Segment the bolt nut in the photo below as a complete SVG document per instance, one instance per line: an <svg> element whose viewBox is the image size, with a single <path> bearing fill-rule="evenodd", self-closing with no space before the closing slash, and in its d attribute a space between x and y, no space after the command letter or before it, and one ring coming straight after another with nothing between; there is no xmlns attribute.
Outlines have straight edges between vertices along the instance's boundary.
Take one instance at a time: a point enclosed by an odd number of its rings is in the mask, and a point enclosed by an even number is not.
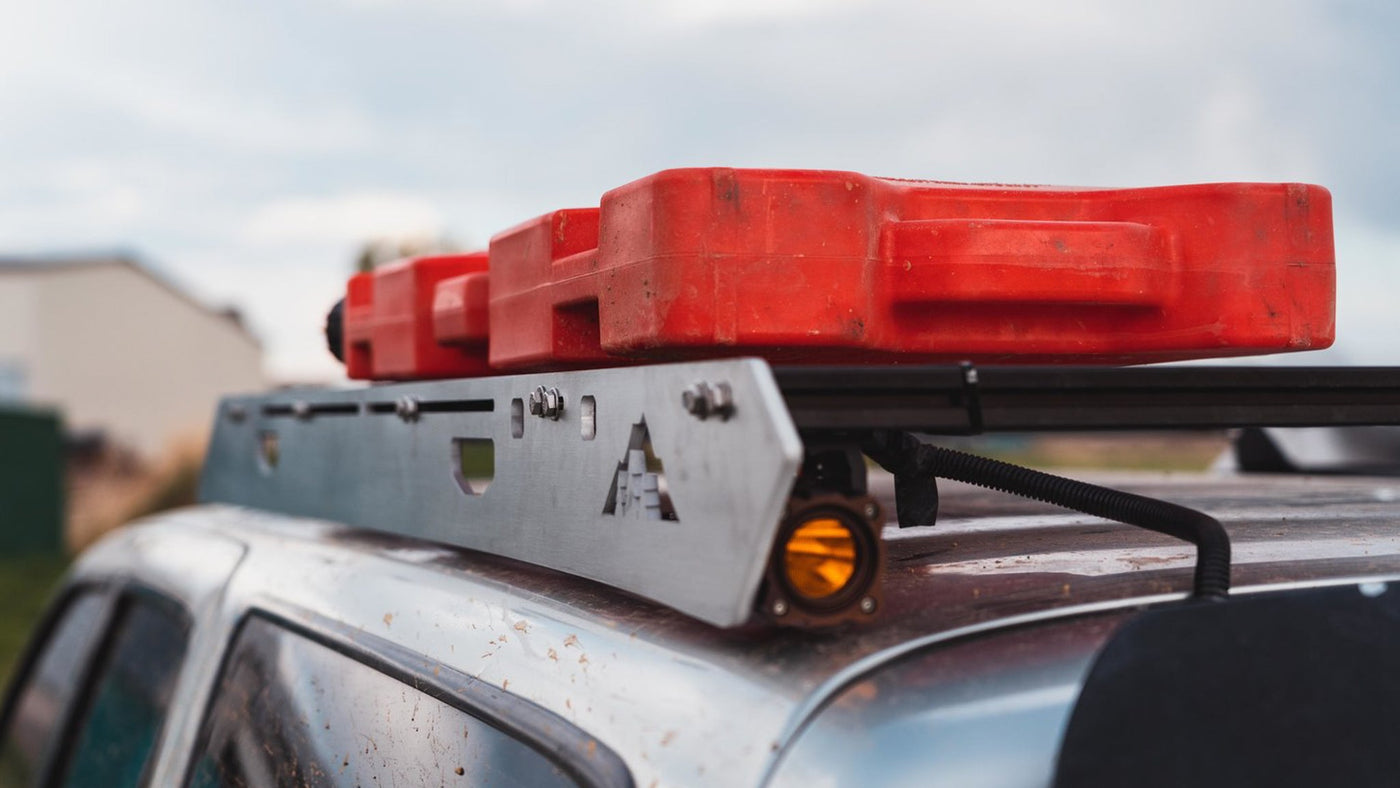
<svg viewBox="0 0 1400 788"><path fill-rule="evenodd" d="M773 615L780 617L784 616L788 613L789 609L788 603L785 600L777 599L772 604L771 608Z"/></svg>
<svg viewBox="0 0 1400 788"><path fill-rule="evenodd" d="M877 607L875 599L867 596L861 599L859 606L861 612L868 615L874 613Z"/></svg>
<svg viewBox="0 0 1400 788"><path fill-rule="evenodd" d="M711 409L714 414L726 419L733 413L734 407L732 390L728 383L720 382L713 385L712 390L712 400Z"/></svg>
<svg viewBox="0 0 1400 788"><path fill-rule="evenodd" d="M879 514L879 508L874 502L865 504L863 510L864 516L869 520L875 520Z"/></svg>
<svg viewBox="0 0 1400 788"><path fill-rule="evenodd" d="M403 396L398 399L395 404L395 412L403 421L412 421L418 418L420 410L418 398L410 396Z"/></svg>
<svg viewBox="0 0 1400 788"><path fill-rule="evenodd" d="M682 392L682 405L687 412L702 420L708 419L711 415L726 419L732 414L734 407L731 387L726 382L712 383L702 381L695 383Z"/></svg>
<svg viewBox="0 0 1400 788"><path fill-rule="evenodd" d="M292 413L297 419L304 420L308 420L312 416L310 405L305 401L299 400L292 403Z"/></svg>
<svg viewBox="0 0 1400 788"><path fill-rule="evenodd" d="M687 388L682 394L682 404L686 411L703 419L708 415L708 386L703 383L697 383Z"/></svg>
<svg viewBox="0 0 1400 788"><path fill-rule="evenodd" d="M533 415L554 420L558 420L562 415L564 408L564 398L561 392L555 387L547 388L541 385L536 387L529 395L529 412Z"/></svg>

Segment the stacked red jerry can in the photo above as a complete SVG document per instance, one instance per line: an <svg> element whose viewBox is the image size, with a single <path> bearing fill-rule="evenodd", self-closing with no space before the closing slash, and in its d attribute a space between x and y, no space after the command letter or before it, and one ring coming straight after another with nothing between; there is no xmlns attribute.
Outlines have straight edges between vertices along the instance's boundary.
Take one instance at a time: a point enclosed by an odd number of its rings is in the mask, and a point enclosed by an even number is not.
<svg viewBox="0 0 1400 788"><path fill-rule="evenodd" d="M706 168L665 171L609 191L598 208L557 210L493 237L488 254L409 260L352 280L346 304L346 341L350 376L379 379L431 378L744 355L795 364L872 364L944 362L1125 364L1323 348L1333 341L1335 288L1330 196L1322 187L1297 184L1216 184L1130 189L1104 189L962 184L877 178L846 172ZM355 363L357 342L372 358L373 364Z"/></svg>

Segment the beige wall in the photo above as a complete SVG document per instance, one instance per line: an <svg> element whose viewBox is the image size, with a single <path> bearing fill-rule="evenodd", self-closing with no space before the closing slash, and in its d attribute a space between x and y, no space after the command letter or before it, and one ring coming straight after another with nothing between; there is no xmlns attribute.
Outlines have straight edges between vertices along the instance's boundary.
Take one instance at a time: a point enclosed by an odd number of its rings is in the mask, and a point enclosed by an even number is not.
<svg viewBox="0 0 1400 788"><path fill-rule="evenodd" d="M0 382L0 397L9 392L3 390L7 384L14 382L8 377L17 374L27 381L32 377L32 360L37 350L35 323L37 292L37 276L26 272L7 273L0 277L0 376L6 376L6 380Z"/></svg>
<svg viewBox="0 0 1400 788"><path fill-rule="evenodd" d="M50 269L41 276L35 313L37 348L29 377L30 398L60 406L70 429L103 429L109 437L148 453L159 452L170 440L208 432L218 398L223 394L256 390L264 385L259 345L230 321L205 310L132 266L115 263Z"/></svg>

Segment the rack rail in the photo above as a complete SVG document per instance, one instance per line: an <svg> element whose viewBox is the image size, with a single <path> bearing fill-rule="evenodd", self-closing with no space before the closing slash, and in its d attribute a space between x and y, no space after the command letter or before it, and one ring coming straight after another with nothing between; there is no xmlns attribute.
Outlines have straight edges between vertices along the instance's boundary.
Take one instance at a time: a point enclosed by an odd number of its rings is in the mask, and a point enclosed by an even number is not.
<svg viewBox="0 0 1400 788"><path fill-rule="evenodd" d="M760 359L739 359L382 385L356 389L284 391L223 401L201 485L201 499L312 517L480 550L583 576L654 600L721 627L743 626L759 614L797 623L829 623L868 615L879 608L880 535L887 518L866 492L861 448L879 433L923 433L931 435L1074 430L1168 430L1263 426L1400 425L1400 368L1230 367L1071 368L942 366L875 368L773 368ZM831 550L824 534L840 526L852 541L855 591L807 606L782 573L782 560L805 561L805 550Z"/></svg>
<svg viewBox="0 0 1400 788"><path fill-rule="evenodd" d="M773 371L795 424L803 431L897 429L945 435L1039 431L1213 429L1239 427L1290 427L1400 424L1400 367L1269 367L1201 366L1108 368L1098 367L980 367L954 366L865 368L779 367Z"/></svg>

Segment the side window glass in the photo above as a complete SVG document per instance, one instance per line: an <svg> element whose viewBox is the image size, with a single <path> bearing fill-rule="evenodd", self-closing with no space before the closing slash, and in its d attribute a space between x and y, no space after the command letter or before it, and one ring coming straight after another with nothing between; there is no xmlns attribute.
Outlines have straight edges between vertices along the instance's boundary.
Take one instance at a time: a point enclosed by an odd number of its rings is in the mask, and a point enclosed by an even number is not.
<svg viewBox="0 0 1400 788"><path fill-rule="evenodd" d="M67 602L36 658L15 694L0 742L0 788L25 788L38 785L44 765L52 755L53 746L60 737L64 718L81 686L84 667L100 636L105 612L108 608L106 595L93 591L80 591Z"/></svg>
<svg viewBox="0 0 1400 788"><path fill-rule="evenodd" d="M576 784L543 754L471 714L340 652L258 617L244 623L228 658L198 740L189 784L195 788L274 785L322 786L421 785L471 786L488 785L569 786Z"/></svg>
<svg viewBox="0 0 1400 788"><path fill-rule="evenodd" d="M148 593L134 593L122 599L112 632L95 669L95 676L71 740L72 746L61 782L67 786L138 786L160 735L184 655L189 625L187 616L175 603Z"/></svg>

